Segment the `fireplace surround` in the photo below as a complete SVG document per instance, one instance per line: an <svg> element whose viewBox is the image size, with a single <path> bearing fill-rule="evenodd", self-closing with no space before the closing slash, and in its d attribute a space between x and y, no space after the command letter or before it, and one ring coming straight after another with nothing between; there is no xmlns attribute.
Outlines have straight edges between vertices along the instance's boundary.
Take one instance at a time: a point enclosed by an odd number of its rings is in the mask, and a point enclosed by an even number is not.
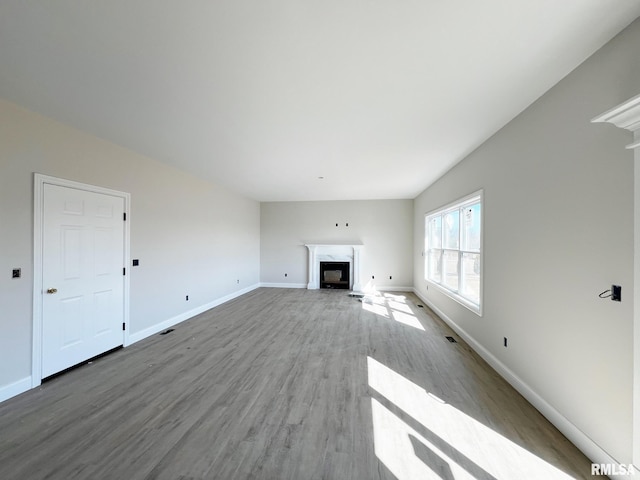
<svg viewBox="0 0 640 480"><path fill-rule="evenodd" d="M320 262L345 262L349 263L349 289L359 293L362 289L360 281L360 267L363 244L305 244L309 252L308 267L308 289L319 289L321 285L320 271Z"/></svg>

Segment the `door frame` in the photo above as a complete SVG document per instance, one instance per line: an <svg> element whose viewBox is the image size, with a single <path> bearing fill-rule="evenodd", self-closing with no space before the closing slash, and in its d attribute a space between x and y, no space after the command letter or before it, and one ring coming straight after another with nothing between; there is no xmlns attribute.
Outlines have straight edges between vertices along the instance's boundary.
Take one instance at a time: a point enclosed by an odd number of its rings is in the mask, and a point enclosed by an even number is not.
<svg viewBox="0 0 640 480"><path fill-rule="evenodd" d="M124 224L124 264L127 273L124 277L124 292L123 319L125 326L123 333L123 346L129 346L130 277L129 273L130 257L130 194L128 193L97 186L36 173L34 173L34 235L33 239L34 251L33 262L34 268L33 273L32 356L31 374L32 388L40 386L42 378L42 327L43 305L43 257L44 185L48 184L123 198L126 217Z"/></svg>

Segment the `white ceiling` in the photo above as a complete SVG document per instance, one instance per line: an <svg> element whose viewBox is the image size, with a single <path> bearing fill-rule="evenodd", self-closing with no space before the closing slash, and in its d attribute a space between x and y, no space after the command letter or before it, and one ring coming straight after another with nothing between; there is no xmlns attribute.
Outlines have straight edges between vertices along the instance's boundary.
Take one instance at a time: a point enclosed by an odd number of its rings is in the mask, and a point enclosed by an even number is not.
<svg viewBox="0 0 640 480"><path fill-rule="evenodd" d="M0 96L80 129L211 180L254 199L264 201L413 198L640 15L640 0L253 0L142 0L76 1L1 0L0 5Z"/></svg>

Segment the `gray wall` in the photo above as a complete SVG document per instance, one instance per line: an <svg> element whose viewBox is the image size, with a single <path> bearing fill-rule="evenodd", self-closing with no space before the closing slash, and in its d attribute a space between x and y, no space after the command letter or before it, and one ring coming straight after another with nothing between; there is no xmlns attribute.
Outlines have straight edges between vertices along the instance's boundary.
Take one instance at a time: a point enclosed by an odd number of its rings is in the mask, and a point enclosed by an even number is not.
<svg viewBox="0 0 640 480"><path fill-rule="evenodd" d="M619 462L631 463L632 411L633 155L623 147L632 140L630 134L609 125L591 124L589 119L640 93L640 63L638 57L640 22L635 22L433 185L415 199L414 284L418 292L560 414ZM479 317L424 282L423 250L424 213L480 189L484 189L484 317ZM622 304L598 298L598 294L615 283L622 285ZM503 337L508 337L508 348L503 347Z"/></svg>
<svg viewBox="0 0 640 480"><path fill-rule="evenodd" d="M277 284L306 285L308 280L308 253L304 243L360 243L364 244L361 262L361 281L363 286L400 288L413 286L412 258L413 242L412 234L413 202L409 200L372 200L367 201L283 202L262 203L261 208L261 279L262 283Z"/></svg>
<svg viewBox="0 0 640 480"><path fill-rule="evenodd" d="M131 193L131 258L140 259L140 266L129 269L131 276L130 334L134 335L188 311L259 283L260 210L258 202L244 198L150 159L0 100L0 306L0 390L31 375L33 248L33 176L35 172ZM22 279L11 280L11 268L22 267Z"/></svg>

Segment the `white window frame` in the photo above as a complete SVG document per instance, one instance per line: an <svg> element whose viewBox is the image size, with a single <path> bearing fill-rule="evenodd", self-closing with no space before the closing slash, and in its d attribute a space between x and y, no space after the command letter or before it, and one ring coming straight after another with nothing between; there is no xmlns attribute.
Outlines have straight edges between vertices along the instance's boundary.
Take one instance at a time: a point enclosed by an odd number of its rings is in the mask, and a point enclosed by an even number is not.
<svg viewBox="0 0 640 480"><path fill-rule="evenodd" d="M483 190L479 190L460 199L425 214L424 218L425 222L424 227L424 277L426 282L465 307L480 316L483 316L483 262L484 213L484 199ZM458 252L458 290L453 290L444 283L444 277L442 276L439 282L435 279L429 277L429 220L440 215L443 219L446 214L480 202L480 248L479 252L475 251L463 250L461 241L459 241L458 249L443 248L445 247L442 239L440 249L444 257L444 251ZM460 287L462 280L461 270L462 266L462 255L465 253L480 254L479 269L479 303L477 304L459 293ZM444 228L442 228L442 234L444 237ZM462 228L458 231L462 234Z"/></svg>

